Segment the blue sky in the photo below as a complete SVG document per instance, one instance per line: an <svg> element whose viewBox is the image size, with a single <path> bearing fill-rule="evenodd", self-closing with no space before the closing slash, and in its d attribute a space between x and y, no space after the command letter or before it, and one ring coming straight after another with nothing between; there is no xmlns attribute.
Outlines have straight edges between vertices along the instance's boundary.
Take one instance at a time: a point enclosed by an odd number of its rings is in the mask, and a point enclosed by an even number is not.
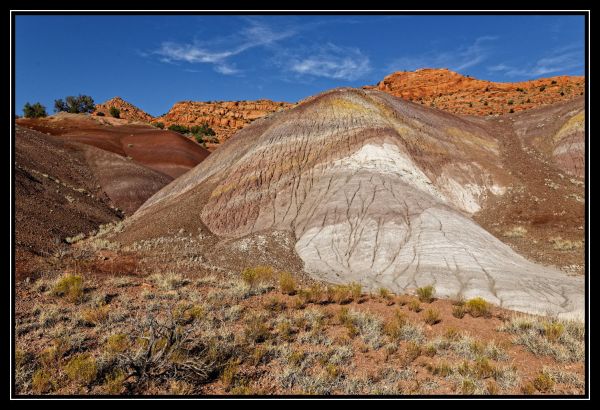
<svg viewBox="0 0 600 410"><path fill-rule="evenodd" d="M266 98L278 101L294 102L324 90L336 87L375 84L389 73L426 67L444 67L478 78L495 81L518 81L558 75L584 75L584 16L574 16L261 16L22 16L16 16L15 60L16 104L18 112L26 102L40 101L51 113L54 99L81 93L91 95L98 103L118 95L155 116L166 112L176 101L237 100Z"/></svg>

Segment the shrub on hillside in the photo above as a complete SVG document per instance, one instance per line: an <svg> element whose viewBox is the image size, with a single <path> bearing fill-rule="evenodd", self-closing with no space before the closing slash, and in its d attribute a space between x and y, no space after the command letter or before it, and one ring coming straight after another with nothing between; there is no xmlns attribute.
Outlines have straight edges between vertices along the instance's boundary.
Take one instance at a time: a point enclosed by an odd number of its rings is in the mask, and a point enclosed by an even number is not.
<svg viewBox="0 0 600 410"><path fill-rule="evenodd" d="M47 116L46 109L43 105L38 102L31 105L28 101L24 106L23 110L25 118L36 118L45 117Z"/></svg>
<svg viewBox="0 0 600 410"><path fill-rule="evenodd" d="M97 112L96 115L99 116L105 116L104 112Z"/></svg>
<svg viewBox="0 0 600 410"><path fill-rule="evenodd" d="M161 129L164 129L164 123L162 122L156 122L152 124L154 126Z"/></svg>
<svg viewBox="0 0 600 410"><path fill-rule="evenodd" d="M110 115L115 118L120 118L120 111L119 109L115 107L111 107L109 111Z"/></svg>
<svg viewBox="0 0 600 410"><path fill-rule="evenodd" d="M169 126L168 129L169 130L180 133L181 134L185 134L189 132L189 130L187 127L177 124L173 124Z"/></svg>
<svg viewBox="0 0 600 410"><path fill-rule="evenodd" d="M55 100L54 106L55 112L82 113L90 113L94 111L95 107L93 98L90 96L80 94L79 96L67 96L64 101L60 99Z"/></svg>
<svg viewBox="0 0 600 410"><path fill-rule="evenodd" d="M214 130L210 127L209 127L207 123L203 123L202 125L198 126L193 126L190 128L190 132L196 135L214 136L215 134Z"/></svg>

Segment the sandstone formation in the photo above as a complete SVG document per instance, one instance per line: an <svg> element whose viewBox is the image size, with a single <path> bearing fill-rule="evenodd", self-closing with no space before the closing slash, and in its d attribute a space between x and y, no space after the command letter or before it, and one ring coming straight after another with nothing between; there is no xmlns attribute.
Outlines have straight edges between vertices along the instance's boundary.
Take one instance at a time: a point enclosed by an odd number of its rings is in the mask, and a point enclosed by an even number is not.
<svg viewBox="0 0 600 410"><path fill-rule="evenodd" d="M143 122L147 123L152 121L153 117L137 107L117 96L101 104L97 104L93 114L96 115L101 111L106 116L110 116L110 109L114 107L120 110L120 118L127 119L127 120Z"/></svg>
<svg viewBox="0 0 600 410"><path fill-rule="evenodd" d="M185 101L176 103L169 111L168 113L155 119L156 122L162 122L167 126L175 124L187 126L201 125L206 122L215 131L216 135L220 142L224 142L237 131L256 119L284 109L292 106L292 104L281 102L276 102L269 100L257 100L255 101L236 101L202 102Z"/></svg>
<svg viewBox="0 0 600 410"><path fill-rule="evenodd" d="M337 89L310 98L293 108L256 121L239 132L198 166L155 194L131 218L120 238L124 242L171 235L179 230L192 232L206 228L226 244L259 235L287 234L296 241L290 243L304 264L304 270L315 278L335 283L355 281L372 290L384 287L397 292L410 292L421 286L433 284L441 297L482 297L505 308L534 313L581 317L583 310L583 280L526 260L475 222L471 216L510 188L515 180L501 154L503 140L486 121L464 118L399 99L375 90Z"/></svg>
<svg viewBox="0 0 600 410"><path fill-rule="evenodd" d="M136 124L126 120L119 120L112 118L88 116L81 114L70 114L62 113L50 117L38 119L18 119L16 123L60 138L66 141L79 142L99 148L117 154L169 177L174 178L188 171L209 155L208 151L194 142L175 132L160 129L147 125Z"/></svg>
<svg viewBox="0 0 600 410"><path fill-rule="evenodd" d="M387 76L375 86L367 86L368 89L377 89L401 98L454 113L461 114L484 116L517 112L558 102L570 100L583 94L585 83L584 77L572 76L560 76L523 82L509 83L500 83L475 79L467 77L447 69L433 69L425 68L410 72L396 72Z"/></svg>

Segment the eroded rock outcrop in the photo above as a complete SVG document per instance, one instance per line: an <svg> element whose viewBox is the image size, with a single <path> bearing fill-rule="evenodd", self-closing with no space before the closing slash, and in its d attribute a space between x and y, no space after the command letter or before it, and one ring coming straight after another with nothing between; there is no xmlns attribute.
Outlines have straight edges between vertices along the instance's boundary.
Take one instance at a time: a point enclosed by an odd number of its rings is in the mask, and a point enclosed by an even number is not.
<svg viewBox="0 0 600 410"><path fill-rule="evenodd" d="M117 108L120 112L119 117L127 120L144 122L148 123L152 121L153 117L147 113L130 103L117 96L101 104L97 104L95 108L96 108L93 114L96 115L101 112L106 116L110 116L110 110L112 107Z"/></svg>
<svg viewBox="0 0 600 410"><path fill-rule="evenodd" d="M155 119L156 122L162 122L167 126L175 124L187 126L201 125L206 123L214 130L219 141L224 142L237 131L253 121L257 119L292 106L292 104L281 102L276 102L269 100L257 100L255 101L237 101L203 102L184 101L174 104L167 114Z"/></svg>
<svg viewBox="0 0 600 410"><path fill-rule="evenodd" d="M234 240L261 233L289 232L296 241L293 245L310 276L330 282L359 282L369 289L385 287L398 292L408 292L417 287L434 284L439 296L471 298L478 295L506 308L535 313L581 316L583 311L583 281L528 261L469 218L492 196L501 195L513 179L501 162L498 142L481 121L473 121L392 97L388 94L372 90L338 89L307 99L296 107L255 122L246 127L198 166L155 194L131 219L121 237L124 241L168 235L181 229L205 226L217 237Z"/></svg>
<svg viewBox="0 0 600 410"><path fill-rule="evenodd" d="M447 69L433 69L425 68L410 72L396 72L387 76L375 86L364 88L377 89L401 98L454 113L461 114L484 116L517 112L572 99L584 94L585 82L584 77L576 76L560 76L529 81L512 83L502 83L480 80L471 77L467 77Z"/></svg>

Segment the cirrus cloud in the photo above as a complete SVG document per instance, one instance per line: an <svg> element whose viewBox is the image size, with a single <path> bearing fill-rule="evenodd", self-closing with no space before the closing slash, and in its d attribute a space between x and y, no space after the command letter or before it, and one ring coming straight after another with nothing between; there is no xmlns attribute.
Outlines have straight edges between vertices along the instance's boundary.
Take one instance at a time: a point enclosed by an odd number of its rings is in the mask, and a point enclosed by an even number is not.
<svg viewBox="0 0 600 410"><path fill-rule="evenodd" d="M331 43L325 45L312 50L308 52L304 51L296 51L294 54L286 56L285 69L297 75L304 76L322 77L350 81L355 81L371 71L371 64L369 58L365 55L357 48L337 46Z"/></svg>
<svg viewBox="0 0 600 410"><path fill-rule="evenodd" d="M217 41L196 41L192 43L181 43L169 41L162 42L159 48L150 53L144 53L144 55L154 55L159 57L159 61L167 63L209 64L213 66L214 70L225 75L235 74L241 72L230 60L235 56L253 48L270 46L279 41L294 35L294 30L275 31L269 26L257 21L250 21L250 25L226 39L219 39L219 43L224 43L221 49L211 49L207 44L213 44Z"/></svg>

